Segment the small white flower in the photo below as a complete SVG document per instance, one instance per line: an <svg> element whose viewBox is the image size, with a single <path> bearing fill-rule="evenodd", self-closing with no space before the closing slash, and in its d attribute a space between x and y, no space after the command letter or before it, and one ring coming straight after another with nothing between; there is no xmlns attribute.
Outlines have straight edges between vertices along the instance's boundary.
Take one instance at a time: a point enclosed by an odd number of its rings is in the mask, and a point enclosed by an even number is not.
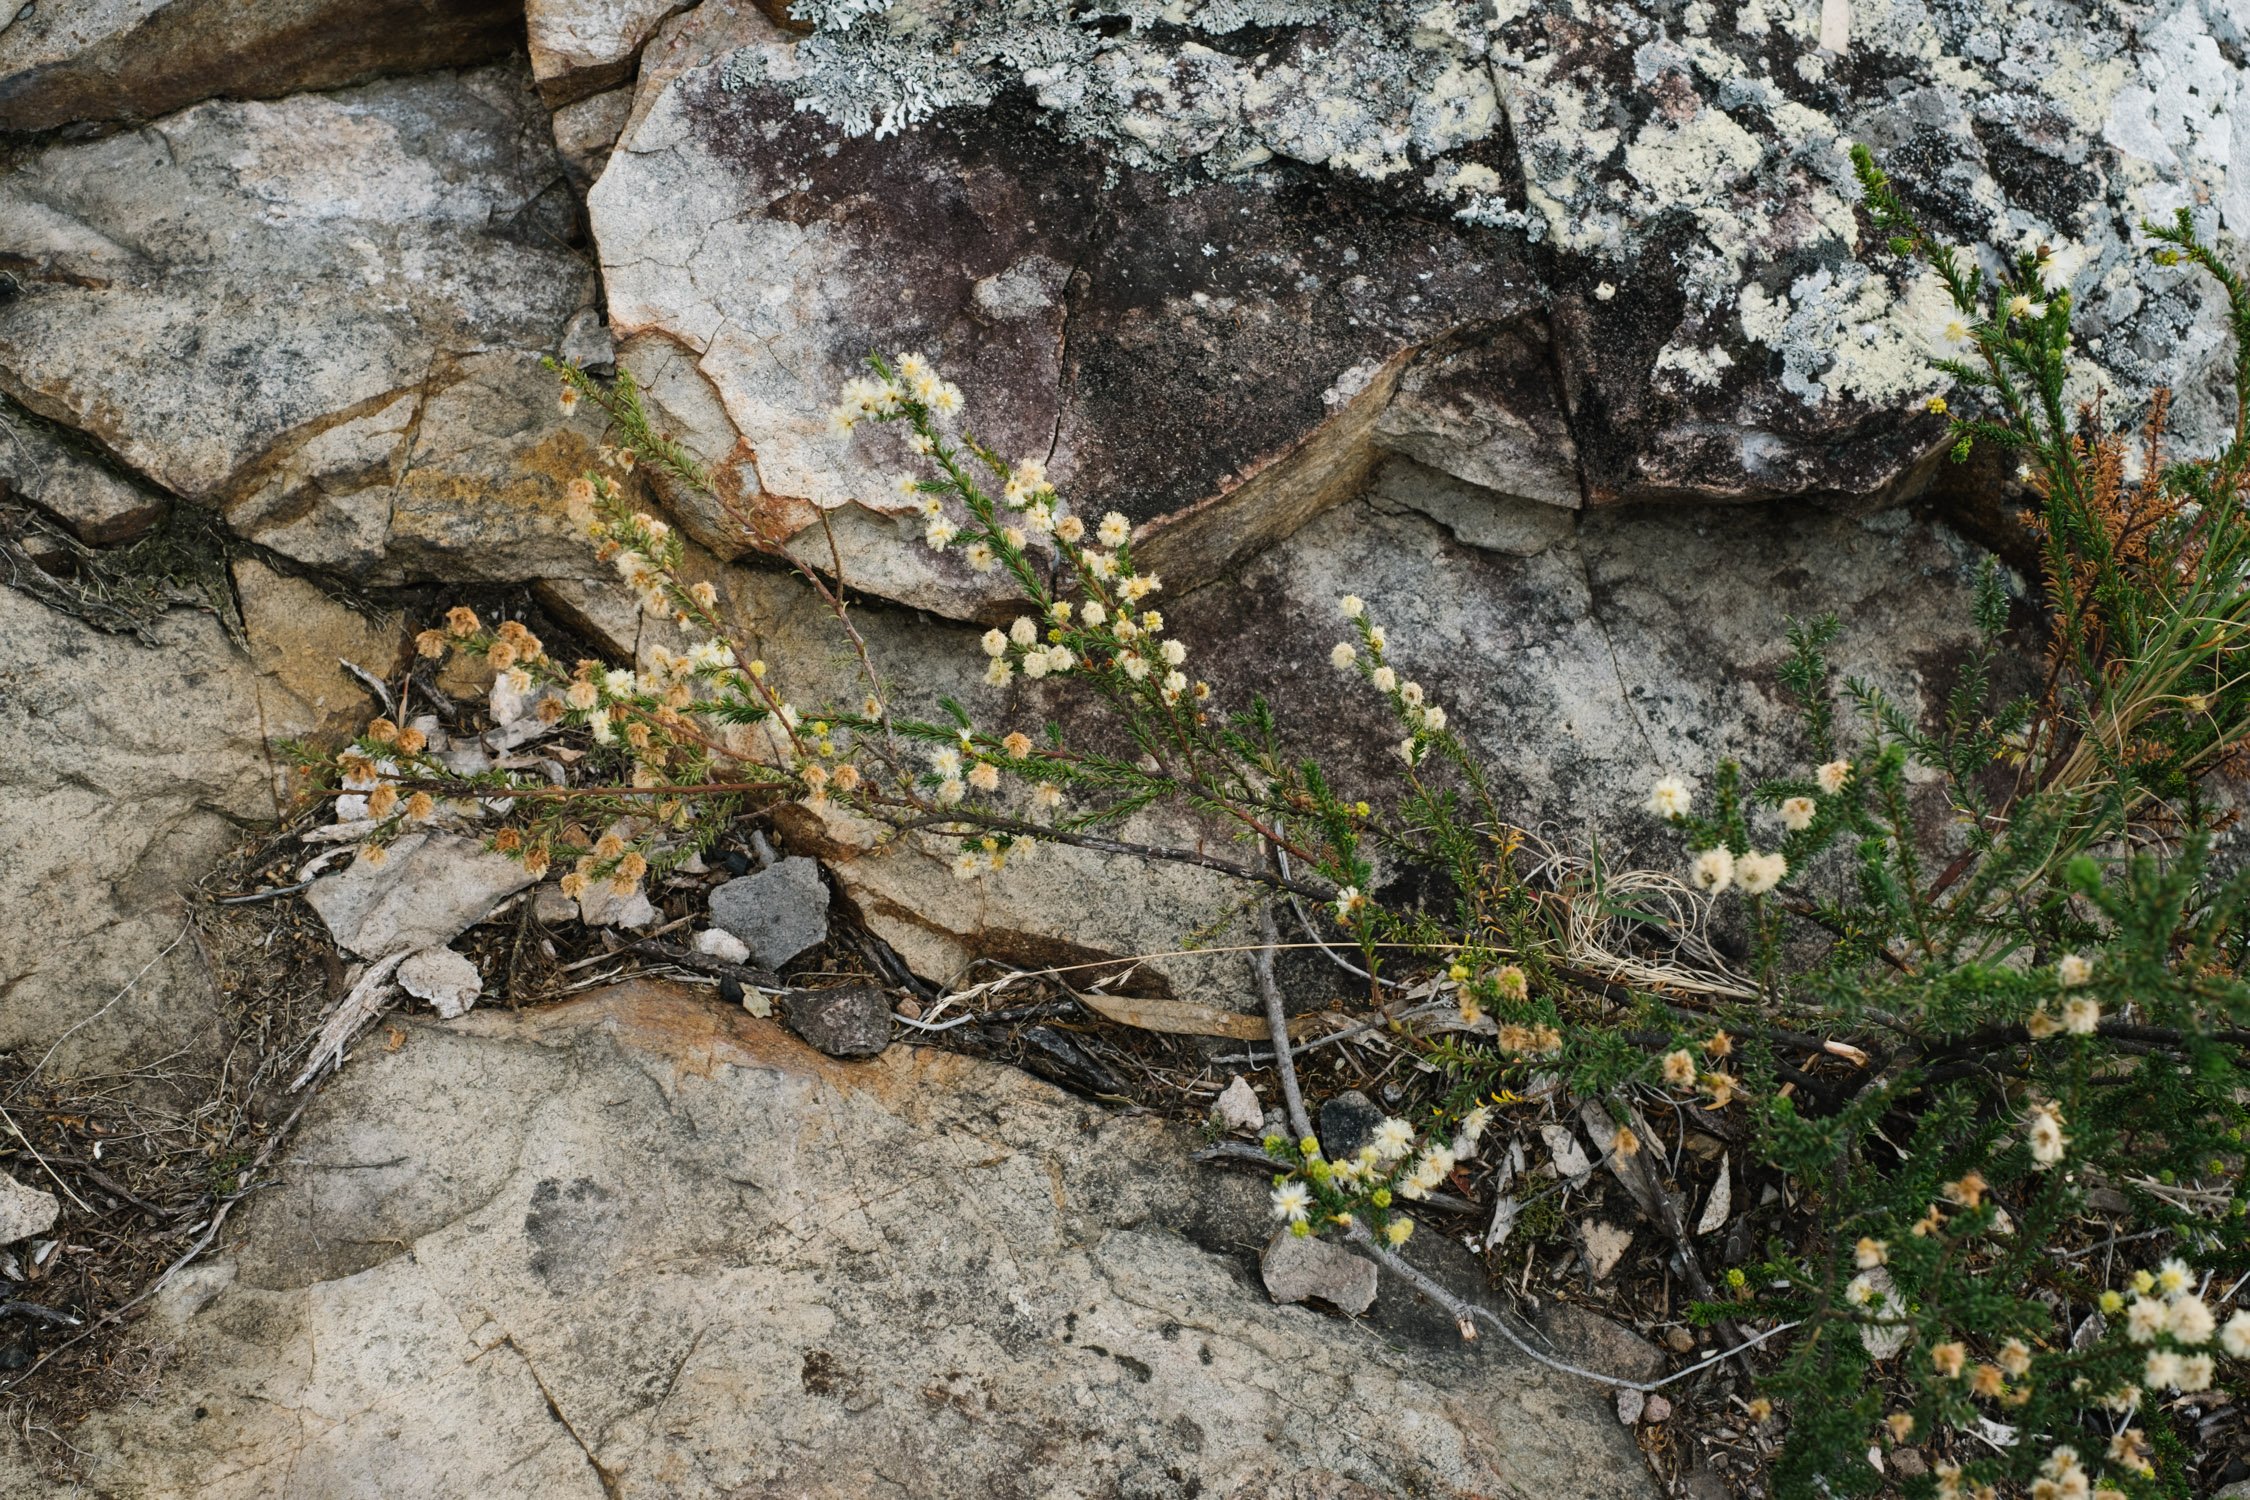
<svg viewBox="0 0 2250 1500"><path fill-rule="evenodd" d="M958 774L961 764L960 752L949 745L935 750L931 756L932 767L941 777L950 778Z"/></svg>
<svg viewBox="0 0 2250 1500"><path fill-rule="evenodd" d="M1395 670L1386 665L1375 668L1370 677L1370 681L1380 691L1388 693L1395 688L1397 681Z"/></svg>
<svg viewBox="0 0 2250 1500"><path fill-rule="evenodd" d="M2033 300L2028 294L2019 293L2009 299L2006 305L2008 314L2011 318L2026 319L2039 319L2045 316L2047 309L2045 304Z"/></svg>
<svg viewBox="0 0 2250 1500"><path fill-rule="evenodd" d="M2181 1375L2176 1387L2185 1394L2209 1389L2215 1375L2215 1362L2210 1354L2196 1354L2181 1360Z"/></svg>
<svg viewBox="0 0 2250 1500"><path fill-rule="evenodd" d="M1049 646L1045 653L1048 671L1059 673L1071 670L1076 664L1076 657L1070 649L1058 643Z"/></svg>
<svg viewBox="0 0 2250 1500"><path fill-rule="evenodd" d="M1331 663L1338 670L1348 670L1356 663L1357 653L1351 643L1337 642L1330 652Z"/></svg>
<svg viewBox="0 0 2250 1500"><path fill-rule="evenodd" d="M964 799L966 788L964 782L958 776L945 779L938 788L938 797L941 803L948 805L957 804Z"/></svg>
<svg viewBox="0 0 2250 1500"><path fill-rule="evenodd" d="M941 515L930 520L924 534L925 543L932 551L942 551L952 542L958 533L958 529L948 520Z"/></svg>
<svg viewBox="0 0 2250 1500"><path fill-rule="evenodd" d="M2027 1136L2035 1168L2043 1171L2051 1168L2062 1160L2068 1143L2058 1111L2050 1103L2033 1107L2028 1124Z"/></svg>
<svg viewBox="0 0 2250 1500"><path fill-rule="evenodd" d="M1059 806L1063 799L1061 789L1054 783L1049 782L1040 784L1035 790L1033 799L1036 806L1042 810L1050 811Z"/></svg>
<svg viewBox="0 0 2250 1500"><path fill-rule="evenodd" d="M994 553L988 543L980 540L970 544L964 551L964 558L976 572L987 572L994 568L996 561Z"/></svg>
<svg viewBox="0 0 2250 1500"><path fill-rule="evenodd" d="M1845 1291L1845 1300L1854 1306L1865 1307L1873 1303L1879 1294L1873 1281L1868 1275L1862 1274L1854 1277L1847 1285Z"/></svg>
<svg viewBox="0 0 2250 1500"><path fill-rule="evenodd" d="M1014 667L1005 657L994 657L989 663L983 678L987 684L995 686L1004 686L1013 679Z"/></svg>
<svg viewBox="0 0 2250 1500"><path fill-rule="evenodd" d="M1082 604L1080 611L1080 618L1085 625L1091 627L1098 626L1104 623L1107 617L1106 610L1100 602L1089 599Z"/></svg>
<svg viewBox="0 0 2250 1500"><path fill-rule="evenodd" d="M2098 1001L2083 996L2066 1001L2063 1008L2063 1027L2065 1031L2077 1035L2092 1035L2100 1023L2101 1009Z"/></svg>
<svg viewBox="0 0 2250 1500"><path fill-rule="evenodd" d="M1007 635L997 628L987 629L981 639L982 648L988 656L999 657L1005 653L1009 643Z"/></svg>
<svg viewBox="0 0 2250 1500"><path fill-rule="evenodd" d="M1381 1160L1386 1162L1400 1160L1412 1149L1415 1133L1411 1125L1403 1119L1387 1116L1376 1128L1372 1136L1373 1145ZM2240 1315L2249 1320L2250 1315Z"/></svg>
<svg viewBox="0 0 2250 1500"><path fill-rule="evenodd" d="M2237 1359L2250 1359L2250 1311L2237 1311L2222 1328L2219 1335L2222 1347L2229 1357Z"/></svg>
<svg viewBox="0 0 2250 1500"><path fill-rule="evenodd" d="M1692 883L1699 889L1714 893L1725 890L1734 878L1735 863L1730 851L1722 846L1701 851L1691 863L1690 873Z"/></svg>
<svg viewBox="0 0 2250 1500"><path fill-rule="evenodd" d="M2069 954L2059 960L2057 966L2057 979L2062 986L2068 988L2083 986L2091 981L2093 973L2093 962L2083 955Z"/></svg>
<svg viewBox="0 0 2250 1500"><path fill-rule="evenodd" d="M1310 1203L1309 1189L1302 1182L1291 1180L1273 1189L1271 1197L1274 1218L1293 1224L1304 1222L1308 1215Z"/></svg>
<svg viewBox="0 0 2250 1500"><path fill-rule="evenodd" d="M1762 895L1774 889L1787 874L1786 858L1778 853L1762 853L1753 851L1744 854L1735 863L1735 873L1737 882L1746 895Z"/></svg>
<svg viewBox="0 0 2250 1500"><path fill-rule="evenodd" d="M2197 1345L2208 1343L2216 1331L2216 1319L2206 1304L2199 1297L2183 1296L2170 1304L2168 1311L2168 1330L2176 1340L2184 1344Z"/></svg>
<svg viewBox="0 0 2250 1500"><path fill-rule="evenodd" d="M2175 1298L2183 1295L2194 1285L2195 1277L2193 1270L2182 1259L2171 1257L2161 1262L2154 1279L2154 1284L2158 1292L2166 1298Z"/></svg>
<svg viewBox="0 0 2250 1500"><path fill-rule="evenodd" d="M2136 1297L2127 1309L2126 1332L2128 1339L2134 1343L2144 1344L2152 1342L2157 1335L2165 1331L2169 1321L2167 1307L2161 1300L2147 1297Z"/></svg>
<svg viewBox="0 0 2250 1500"><path fill-rule="evenodd" d="M1184 663L1187 652L1186 646L1178 640L1166 640L1160 648L1160 653L1167 665L1176 667Z"/></svg>
<svg viewBox="0 0 2250 1500"><path fill-rule="evenodd" d="M1425 708L1422 717L1423 727L1430 733L1440 733L1445 729L1447 722L1447 714L1442 707L1433 705Z"/></svg>
<svg viewBox="0 0 2250 1500"><path fill-rule="evenodd" d="M1690 807L1690 791L1684 780L1676 776L1668 776L1659 780L1652 788L1647 806L1659 817L1670 819L1685 815Z"/></svg>
<svg viewBox="0 0 2250 1500"><path fill-rule="evenodd" d="M1795 796L1784 800L1780 805L1779 812L1784 828L1790 832L1802 831L1810 827L1816 816L1817 805L1811 797Z"/></svg>
<svg viewBox="0 0 2250 1500"><path fill-rule="evenodd" d="M1356 619L1363 616L1365 605L1358 595L1346 594L1339 601L1340 610L1347 617Z"/></svg>
<svg viewBox="0 0 2250 1500"><path fill-rule="evenodd" d="M1119 512L1111 511L1104 516L1097 531L1097 540L1105 547L1116 548L1125 544L1130 538L1131 527L1127 518Z"/></svg>
<svg viewBox="0 0 2250 1500"><path fill-rule="evenodd" d="M1815 770L1815 780L1821 792L1829 796L1837 795L1847 783L1852 772L1852 763L1844 758L1823 764Z"/></svg>

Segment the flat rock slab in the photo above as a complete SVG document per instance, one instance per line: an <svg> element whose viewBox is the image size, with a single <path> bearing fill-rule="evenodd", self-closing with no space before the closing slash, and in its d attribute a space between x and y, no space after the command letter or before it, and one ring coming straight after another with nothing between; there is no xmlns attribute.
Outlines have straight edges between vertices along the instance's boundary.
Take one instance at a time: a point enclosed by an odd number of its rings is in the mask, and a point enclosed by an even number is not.
<svg viewBox="0 0 2250 1500"><path fill-rule="evenodd" d="M932 1050L896 1048L872 1064L831 1063L769 1023L677 988L642 984L534 1012L479 1011L455 1023L408 1022L405 1045L356 1057L308 1113L288 1181L252 1201L236 1261L212 1267L159 1310L178 1358L149 1400L94 1417L71 1434L97 1489L235 1500L289 1493L425 1497L651 1497L1061 1494L1536 1493L1564 1500L1654 1495L1645 1468L1601 1391L1457 1340L1441 1317L1379 1330L1268 1303L1238 1248L1262 1211L1256 1183L1191 1167L1194 1132L1081 1104L1013 1070Z"/></svg>
<svg viewBox="0 0 2250 1500"><path fill-rule="evenodd" d="M415 77L277 101L201 103L140 131L32 149L0 176L0 249L22 290L0 307L0 392L84 437L161 491L226 509L233 529L302 562L374 580L579 576L591 562L567 523L564 486L593 461L600 428L588 411L566 422L537 355L558 348L595 299L591 268L565 247L575 214L537 97L519 67Z"/></svg>
<svg viewBox="0 0 2250 1500"><path fill-rule="evenodd" d="M816 861L803 855L781 859L765 870L724 883L711 892L710 906L713 922L748 946L755 963L774 971L826 940L829 892Z"/></svg>
<svg viewBox="0 0 2250 1500"><path fill-rule="evenodd" d="M329 89L375 76L482 62L503 55L519 42L518 8L502 0L132 0L44 0L28 5L6 0L0 7L13 21L0 21L0 130L38 131L82 121L149 119L213 96L267 98L307 90Z"/></svg>
<svg viewBox="0 0 2250 1500"><path fill-rule="evenodd" d="M390 844L380 865L362 857L340 872L317 878L304 895L341 949L372 962L398 953L442 948L470 926L486 918L500 901L534 883L520 863L485 848L479 840L443 833L410 833Z"/></svg>

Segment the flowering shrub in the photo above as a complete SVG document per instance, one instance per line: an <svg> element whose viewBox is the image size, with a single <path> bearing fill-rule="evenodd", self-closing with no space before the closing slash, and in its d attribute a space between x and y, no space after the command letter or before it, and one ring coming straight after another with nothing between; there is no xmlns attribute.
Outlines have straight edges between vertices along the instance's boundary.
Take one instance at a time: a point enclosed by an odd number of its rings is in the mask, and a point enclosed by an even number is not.
<svg viewBox="0 0 2250 1500"><path fill-rule="evenodd" d="M1659 1106L1737 1114L1764 1166L1790 1183L1812 1226L1705 1291L1704 1317L1781 1329L1752 1415L1788 1420L1776 1481L1784 1494L1868 1494L1888 1482L1869 1454L1910 1440L1942 1455L1923 1492L2052 1497L2163 1493L2181 1453L2164 1411L2250 1357L2243 1149L2250 879L2215 862L2219 788L2250 732L2250 678L2237 665L2250 617L2249 414L2216 458L2175 461L2162 451L2162 400L2138 449L2067 403L2072 265L2035 247L1986 267L1925 231L1865 153L1857 159L1869 209L1896 253L1929 268L1953 306L1942 370L1984 409L1947 415L1958 456L1985 442L2016 457L2042 554L2045 680L2035 695L2005 700L1996 689L2009 603L1996 565L1978 592L1980 642L1935 721L1923 724L1866 685L1829 681L1833 621L1797 625L1783 681L1802 706L1806 755L1757 781L1732 763L1658 780L1646 808L1681 839L1677 874L1559 859L1513 825L1441 706L1407 674L1372 607L1346 596L1331 665L1390 712L1398 783L1376 802L1346 795L1316 763L1282 744L1264 702L1224 705L1167 626L1124 516L1081 517L1031 460L1009 461L960 426L963 393L910 353L846 384L830 422L842 441L893 433L927 546L1012 583L1019 610L981 638L986 680L1072 687L1104 705L1098 744L1072 743L1059 728L903 716L851 620L842 571L801 566L775 538L753 544L799 570L856 650L862 700L810 705L731 633L711 585L684 581L680 537L627 499L620 479L640 466L709 495L698 461L651 428L634 383L561 367L565 403L598 402L617 435L611 468L573 486L578 519L650 613L675 622L694 644L630 668L555 661L526 629L455 610L418 649L479 655L498 671L490 710L505 733L566 735L583 756L581 782L563 787L509 761L463 772L414 730L381 719L335 760L333 788L368 860L411 827L451 818L576 895L626 897L708 844L749 801L797 800L945 842L965 880L1058 841L1210 867L1265 889L1380 994L1396 974L1419 975L1475 1029L1428 1047L1453 1091L1429 1125L1386 1119L1357 1153L1331 1160L1316 1138L1270 1137L1273 1214L1292 1231L1394 1247L1490 1132L1495 1101L1569 1094L1612 1110L1607 1158L1634 1160ZM2191 263L2218 279L2239 345L2238 409L2250 413L2250 296L2182 217L2150 231L2163 265ZM1194 811L1239 836L1240 858L1128 841L1119 825L1159 803ZM1374 893L1404 866L1432 872L1449 905L1393 910ZM1654 962L1611 940L1621 919L1667 928L1674 956ZM1711 912L1746 935L1748 960L1729 963L1701 933ZM1796 1066L1807 1050L1852 1061L1848 1080ZM2096 1199L2118 1228L2082 1246Z"/></svg>

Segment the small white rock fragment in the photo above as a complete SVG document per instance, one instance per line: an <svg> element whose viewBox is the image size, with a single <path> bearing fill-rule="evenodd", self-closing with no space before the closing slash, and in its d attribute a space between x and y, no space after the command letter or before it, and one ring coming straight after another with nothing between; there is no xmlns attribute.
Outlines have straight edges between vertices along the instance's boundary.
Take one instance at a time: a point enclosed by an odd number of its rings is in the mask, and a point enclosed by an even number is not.
<svg viewBox="0 0 2250 1500"><path fill-rule="evenodd" d="M1213 1105L1213 1114L1221 1127L1233 1133L1254 1136L1260 1133L1264 1124L1264 1111L1256 1092L1240 1074L1233 1077L1226 1089L1221 1092Z"/></svg>
<svg viewBox="0 0 2250 1500"><path fill-rule="evenodd" d="M466 1013L482 993L481 975L473 962L450 948L433 948L412 955L398 966L396 980L407 993L430 1003L442 1018L453 1019Z"/></svg>
<svg viewBox="0 0 2250 1500"><path fill-rule="evenodd" d="M1629 1427L1635 1425L1641 1420L1647 1400L1646 1394L1639 1390L1620 1387L1615 1392L1615 1407L1619 1423Z"/></svg>
<svg viewBox="0 0 2250 1500"><path fill-rule="evenodd" d="M52 1228L59 1214L59 1202L52 1194L25 1186L6 1173L0 1173L0 1244L13 1243Z"/></svg>
<svg viewBox="0 0 2250 1500"><path fill-rule="evenodd" d="M1650 1394L1647 1398L1641 1418L1649 1424L1658 1424L1667 1420L1673 1411L1667 1398L1659 1394Z"/></svg>
<svg viewBox="0 0 2250 1500"><path fill-rule="evenodd" d="M702 954L733 964L748 964L751 949L740 939L722 928L706 928L697 933L694 940L694 948Z"/></svg>
<svg viewBox="0 0 2250 1500"><path fill-rule="evenodd" d="M1593 1163L1570 1130L1560 1124L1549 1124L1541 1127L1541 1134L1550 1151L1556 1172L1574 1185L1581 1183L1592 1171Z"/></svg>
<svg viewBox="0 0 2250 1500"><path fill-rule="evenodd" d="M1596 1220L1588 1220L1581 1227L1581 1236L1590 1271L1595 1280L1605 1279L1614 1269L1632 1240L1632 1229L1615 1226Z"/></svg>

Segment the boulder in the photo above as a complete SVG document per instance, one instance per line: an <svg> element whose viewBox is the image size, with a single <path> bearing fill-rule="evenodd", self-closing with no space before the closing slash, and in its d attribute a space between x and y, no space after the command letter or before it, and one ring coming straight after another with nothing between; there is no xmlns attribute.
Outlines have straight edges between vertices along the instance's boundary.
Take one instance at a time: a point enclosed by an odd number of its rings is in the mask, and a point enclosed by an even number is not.
<svg viewBox="0 0 2250 1500"><path fill-rule="evenodd" d="M861 586L960 615L988 599L983 582L914 546L890 481L904 461L894 441L838 447L825 428L836 389L872 352L925 351L968 393L968 424L1007 455L1040 457L1082 508L1116 507L1149 528L1145 555L1179 584L1209 578L1357 488L1370 465L1372 425L1417 353L1471 322L1507 326L1525 366L1494 377L1546 389L1545 432L1568 444L1538 328L1521 234L1393 208L1378 185L1350 174L1273 163L1255 174L1200 181L1120 155L1025 96L947 111L903 132L871 133L822 109L812 69L849 65L830 36L799 43L755 14L696 14L680 28L704 48L644 75L632 122L588 200L622 357L708 461L735 514L689 508L682 519L714 548L738 552L751 532L819 535L814 508L851 505L836 518ZM1169 51L1074 47L1088 73L1053 86L1101 89L1113 102L1168 88ZM1432 86L1464 59L1444 44L1400 62ZM1331 33L1299 28L1287 48L1302 67L1315 67ZM1491 83L1470 81L1458 108L1491 114ZM1343 150L1373 149L1370 129ZM1093 28L1061 27L1091 45Z"/></svg>
<svg viewBox="0 0 2250 1500"><path fill-rule="evenodd" d="M1893 161L1937 224L1966 240L2046 241L2087 255L2075 287L2091 316L2078 388L2130 404L2160 382L2181 386L2189 430L2217 430L2220 362L2210 295L2183 274L2132 266L2139 217L2199 204L2213 227L2250 233L2246 79L2237 31L2196 0L2168 0L2145 22L2008 0L2003 12L1861 4L1839 35L1820 34L1817 8L1528 1L1501 7L1305 5L1256 28L1242 6L1205 6L1147 26L1053 2L999 9L933 0L905 27L855 6L823 7L814 35L784 31L747 7L702 7L649 44L629 124L588 200L623 359L645 382L667 423L709 462L726 504L681 503L689 530L727 555L763 533L826 561L825 506L860 586L959 616L993 608L989 583L915 547L889 483L903 461L889 434L836 447L823 412L869 352L925 351L964 388L969 425L1007 455L1040 457L1081 510L1128 513L1142 554L1179 586L1214 577L1356 490L1382 452L1397 452L1486 489L1558 505L1817 497L1881 507L1927 488L1944 426L1919 404L1942 387L1930 281L1889 260L1869 267L1845 144L1864 139Z"/></svg>
<svg viewBox="0 0 2250 1500"><path fill-rule="evenodd" d="M0 5L0 131L39 131L81 121L146 120L213 96L264 98L336 87L386 73L448 67L491 60L518 45L517 7L506 0L117 0L10 1Z"/></svg>
<svg viewBox="0 0 2250 1500"><path fill-rule="evenodd" d="M897 1046L873 1063L831 1063L769 1023L672 986L637 985L522 1013L481 1009L454 1023L403 1020L404 1045L360 1054L308 1111L287 1179L248 1202L234 1258L169 1309L170 1376L147 1399L94 1415L71 1431L93 1489L231 1500L268 1494L283 1469L307 1493L406 1492L432 1500L499 1495L789 1495L1200 1494L1539 1493L1566 1500L1656 1493L1601 1390L1529 1365L1490 1340L1469 1347L1394 1284L1360 1325L1270 1304L1253 1282L1264 1195L1257 1180L1193 1168L1194 1131L1083 1104L1016 1071L933 1050Z"/></svg>
<svg viewBox="0 0 2250 1500"><path fill-rule="evenodd" d="M591 271L566 245L575 215L537 98L517 68L411 78L269 102L210 102L179 112L146 131L32 149L0 177L0 257L17 266L21 292L0 305L0 391L86 439L165 492L225 509L234 529L295 560L372 581L514 579L585 570L586 556L566 522L563 487L594 460L600 426L590 407L566 421L538 354L559 348L594 302Z"/></svg>

